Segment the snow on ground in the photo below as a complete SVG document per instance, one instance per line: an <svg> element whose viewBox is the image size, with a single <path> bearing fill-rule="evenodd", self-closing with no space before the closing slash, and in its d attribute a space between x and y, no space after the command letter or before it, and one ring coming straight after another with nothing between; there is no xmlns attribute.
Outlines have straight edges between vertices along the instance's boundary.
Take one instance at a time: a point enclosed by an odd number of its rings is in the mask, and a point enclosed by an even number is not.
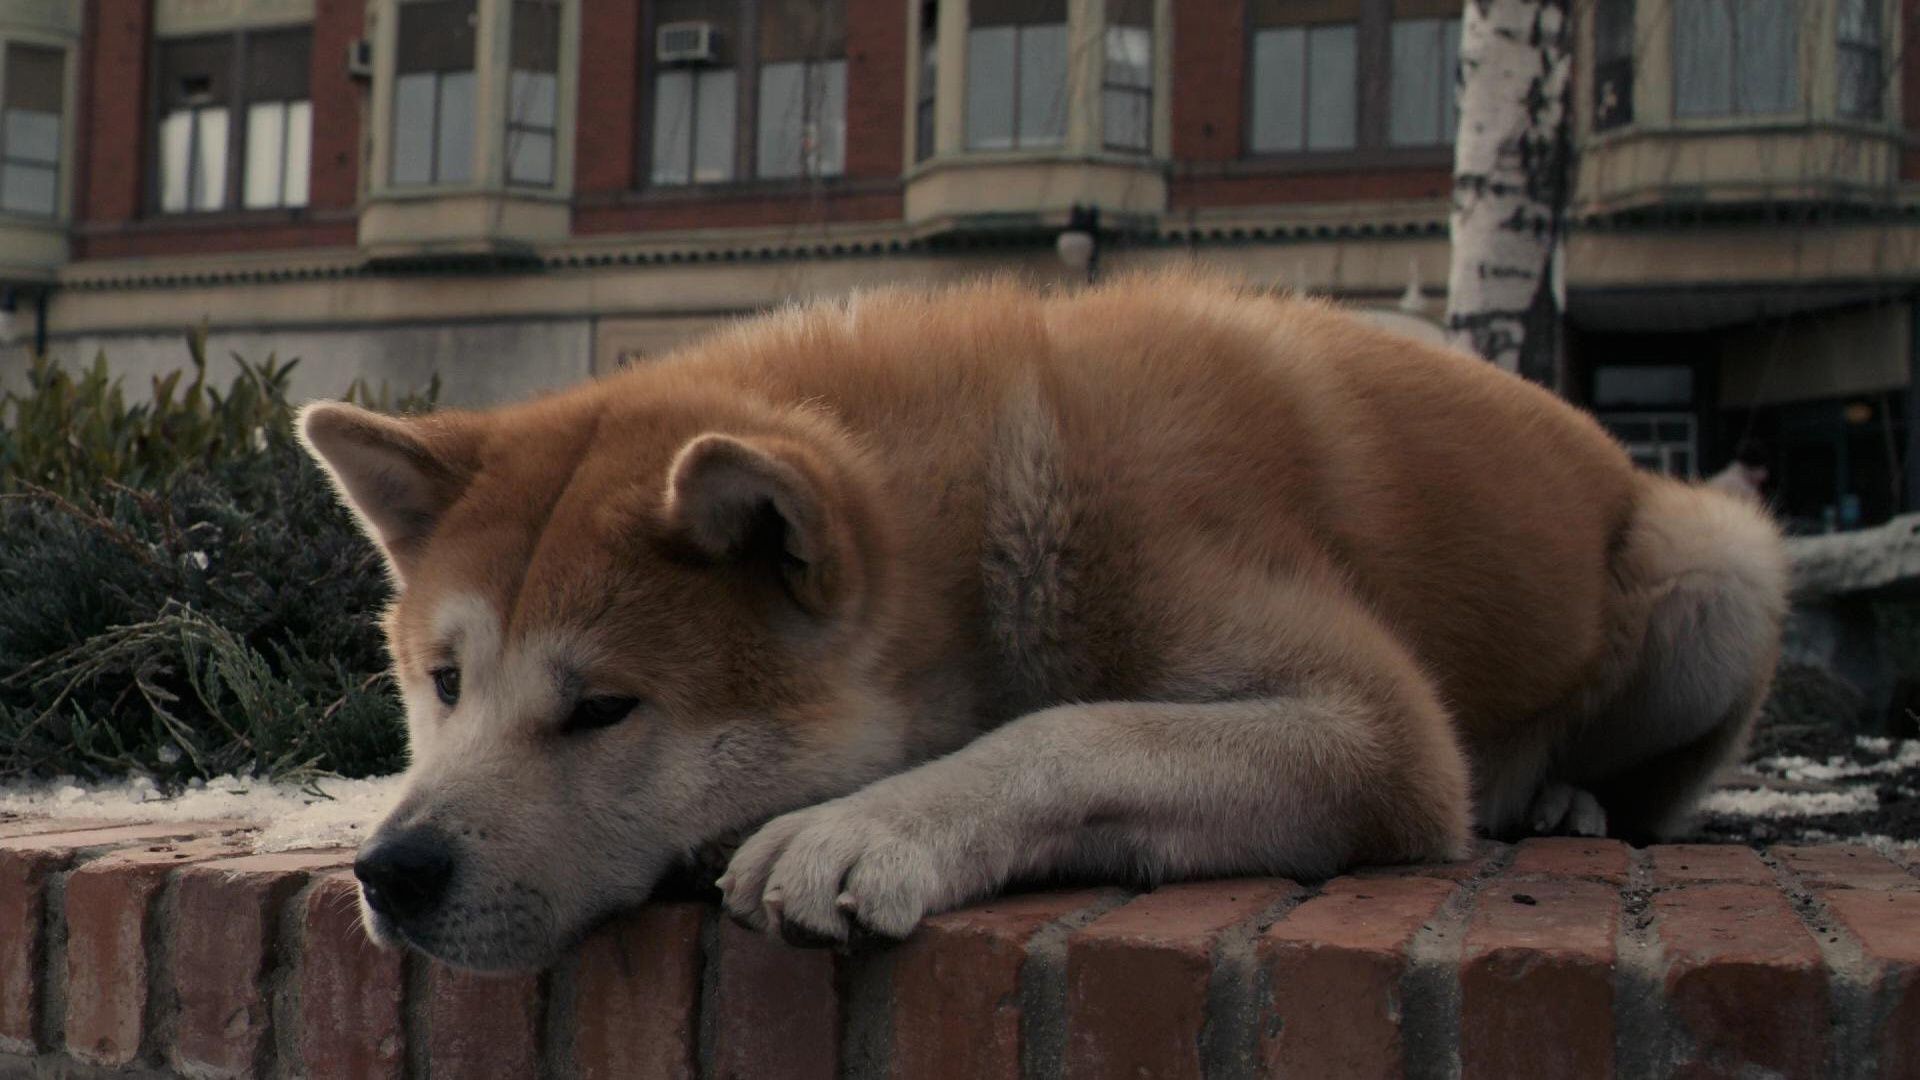
<svg viewBox="0 0 1920 1080"><path fill-rule="evenodd" d="M94 784L63 780L0 787L0 814L133 822L208 821L242 821L261 826L255 849L264 852L333 847L355 848L399 796L399 776L360 780L326 779L304 785L280 784L229 775L194 784L176 795L166 796L145 776Z"/></svg>
<svg viewBox="0 0 1920 1080"><path fill-rule="evenodd" d="M1806 756L1790 755L1762 759L1754 763L1754 768L1765 773L1796 781L1827 781L1883 775L1894 775L1920 767L1920 740L1898 740L1862 737L1855 740L1859 751L1888 755L1881 760L1864 762L1844 756L1832 756L1820 762Z"/></svg>
<svg viewBox="0 0 1920 1080"><path fill-rule="evenodd" d="M1872 791L1814 792L1785 791L1765 789L1729 789L1713 791L1701 802L1701 809L1708 813L1747 817L1803 817L1862 812L1874 809L1879 803Z"/></svg>

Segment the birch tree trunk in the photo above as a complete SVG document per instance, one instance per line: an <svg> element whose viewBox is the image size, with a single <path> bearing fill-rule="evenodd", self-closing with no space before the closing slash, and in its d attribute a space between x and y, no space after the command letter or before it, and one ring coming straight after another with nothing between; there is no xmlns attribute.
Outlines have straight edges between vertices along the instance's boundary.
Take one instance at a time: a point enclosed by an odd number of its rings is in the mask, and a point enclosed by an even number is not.
<svg viewBox="0 0 1920 1080"><path fill-rule="evenodd" d="M1460 56L1459 129L1456 135L1447 324L1450 341L1504 368L1558 390L1563 294L1558 261L1570 182L1572 148L1570 98L1573 30L1571 0L1465 0Z"/></svg>

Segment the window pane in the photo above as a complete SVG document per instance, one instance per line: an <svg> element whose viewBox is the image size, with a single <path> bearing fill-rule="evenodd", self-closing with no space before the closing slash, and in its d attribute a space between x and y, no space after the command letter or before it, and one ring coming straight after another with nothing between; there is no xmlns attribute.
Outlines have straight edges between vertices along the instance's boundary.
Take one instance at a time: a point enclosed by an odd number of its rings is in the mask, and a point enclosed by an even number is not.
<svg viewBox="0 0 1920 1080"><path fill-rule="evenodd" d="M1676 114L1682 116L1721 116L1732 112L1732 71L1733 30L1730 0L1673 0L1675 97Z"/></svg>
<svg viewBox="0 0 1920 1080"><path fill-rule="evenodd" d="M1153 72L1152 40L1150 30L1134 27L1110 27L1106 33L1106 65L1105 80L1108 84L1144 88L1151 88Z"/></svg>
<svg viewBox="0 0 1920 1080"><path fill-rule="evenodd" d="M435 84L438 76L430 73L400 75L396 81L394 105L392 182L397 185L418 185L431 183L434 139Z"/></svg>
<svg viewBox="0 0 1920 1080"><path fill-rule="evenodd" d="M513 71L510 76L509 123L525 126L550 129L557 127L557 76L551 73L524 71Z"/></svg>
<svg viewBox="0 0 1920 1080"><path fill-rule="evenodd" d="M508 178L511 182L538 185L551 185L553 181L555 145L554 135L546 132L514 127L508 134Z"/></svg>
<svg viewBox="0 0 1920 1080"><path fill-rule="evenodd" d="M1355 27L1350 26L1318 26L1308 29L1308 115L1307 148L1315 150L1350 149L1355 145L1357 81Z"/></svg>
<svg viewBox="0 0 1920 1080"><path fill-rule="evenodd" d="M1150 150L1151 122L1150 118L1151 92L1119 88L1109 88L1103 91L1103 139L1108 148L1135 151Z"/></svg>
<svg viewBox="0 0 1920 1080"><path fill-rule="evenodd" d="M1595 406L1640 405L1691 405L1693 400L1693 368L1675 365L1639 366L1607 366L1598 367L1594 373L1593 396Z"/></svg>
<svg viewBox="0 0 1920 1080"><path fill-rule="evenodd" d="M218 37L170 40L161 42L158 48L158 65L160 69L160 93L162 104L172 108L189 107L229 101L232 93L233 36L223 35Z"/></svg>
<svg viewBox="0 0 1920 1080"><path fill-rule="evenodd" d="M1597 0L1595 11L1595 44L1596 62L1629 58L1634 50L1635 0Z"/></svg>
<svg viewBox="0 0 1920 1080"><path fill-rule="evenodd" d="M1047 24L1052 23L1065 24L1067 17L1067 0L971 0L969 13L970 23L975 27Z"/></svg>
<svg viewBox="0 0 1920 1080"><path fill-rule="evenodd" d="M1842 42L1871 45L1878 45L1880 41L1879 26L1880 21L1879 0L1839 0L1838 13L1838 40Z"/></svg>
<svg viewBox="0 0 1920 1080"><path fill-rule="evenodd" d="M846 62L842 60L811 64L813 83L809 100L813 113L809 127L812 141L812 169L817 176L840 176L845 169L846 131Z"/></svg>
<svg viewBox="0 0 1920 1080"><path fill-rule="evenodd" d="M306 28L291 31L249 32L246 41L245 99L249 102L273 100L295 100L307 98L310 93L310 55L311 33Z"/></svg>
<svg viewBox="0 0 1920 1080"><path fill-rule="evenodd" d="M57 209L57 169L27 164L8 164L0 167L0 210L42 216L53 216Z"/></svg>
<svg viewBox="0 0 1920 1080"><path fill-rule="evenodd" d="M183 212L188 209L188 199L193 113L189 110L180 110L168 114L162 121L160 131L161 155L161 176L160 193L161 209L165 212Z"/></svg>
<svg viewBox="0 0 1920 1080"><path fill-rule="evenodd" d="M243 203L250 208L272 207L280 204L283 188L282 172L285 160L285 107L279 103L263 103L249 106L247 117Z"/></svg>
<svg viewBox="0 0 1920 1080"><path fill-rule="evenodd" d="M399 5L398 41L395 69L400 73L472 70L475 62L475 0L408 0Z"/></svg>
<svg viewBox="0 0 1920 1080"><path fill-rule="evenodd" d="M1014 49L1017 30L1011 27L975 28L969 32L967 55L966 142L969 149L1004 149L1013 146Z"/></svg>
<svg viewBox="0 0 1920 1080"><path fill-rule="evenodd" d="M1800 6L1797 0L1741 0L1736 21L1736 53L1738 60L1736 111L1746 114L1768 115L1794 111L1798 106L1798 25Z"/></svg>
<svg viewBox="0 0 1920 1080"><path fill-rule="evenodd" d="M822 60L842 57L845 52L844 0L760 0L757 11L759 47L759 57L762 62L814 59Z"/></svg>
<svg viewBox="0 0 1920 1080"><path fill-rule="evenodd" d="M1021 27L1019 34L1019 91L1018 144L1022 146L1056 145L1065 137L1067 30L1064 24Z"/></svg>
<svg viewBox="0 0 1920 1080"><path fill-rule="evenodd" d="M702 70L698 73L694 138L693 179L696 184L731 181L735 175L736 99L737 87L736 73L732 69Z"/></svg>
<svg viewBox="0 0 1920 1080"><path fill-rule="evenodd" d="M229 116L226 108L206 108L197 112L198 129L193 206L199 210L215 210L224 208L227 202L226 177L229 132Z"/></svg>
<svg viewBox="0 0 1920 1080"><path fill-rule="evenodd" d="M806 133L806 84L805 65L799 62L765 64L760 70L757 157L757 172L760 177L779 178L800 176L802 170L802 149Z"/></svg>
<svg viewBox="0 0 1920 1080"><path fill-rule="evenodd" d="M5 53L6 82L0 93L0 104L7 108L58 114L62 112L65 83L64 70L64 52L60 49L19 44L10 44Z"/></svg>
<svg viewBox="0 0 1920 1080"><path fill-rule="evenodd" d="M652 182L656 184L684 184L691 180L691 143L693 78L689 70L673 70L660 72L655 80L654 109L652 132Z"/></svg>
<svg viewBox="0 0 1920 1080"><path fill-rule="evenodd" d="M1441 104L1441 143L1451 144L1456 140L1458 125L1459 56L1462 20L1454 18L1441 20L1439 29L1442 47L1442 66L1438 88Z"/></svg>
<svg viewBox="0 0 1920 1080"><path fill-rule="evenodd" d="M286 154L284 172L285 180L282 196L282 204L289 207L304 207L309 201L311 138L311 107L308 101L296 101L287 105Z"/></svg>
<svg viewBox="0 0 1920 1080"><path fill-rule="evenodd" d="M517 71L556 72L558 68L560 25L560 7L554 0L515 0L512 10L512 30L510 44L510 68Z"/></svg>
<svg viewBox="0 0 1920 1080"><path fill-rule="evenodd" d="M1879 50L1840 45L1836 55L1840 115L1850 119L1879 119L1881 112L1880 106L1882 78Z"/></svg>
<svg viewBox="0 0 1920 1080"><path fill-rule="evenodd" d="M1445 61L1441 45L1440 20L1402 20L1392 24L1391 41L1389 140L1393 145L1432 145L1441 142L1440 109L1434 94Z"/></svg>
<svg viewBox="0 0 1920 1080"><path fill-rule="evenodd" d="M4 116L4 156L11 159L57 165L60 153L60 114L9 108Z"/></svg>
<svg viewBox="0 0 1920 1080"><path fill-rule="evenodd" d="M468 71L440 74L439 101L436 136L437 152L435 181L439 183L465 183L471 179L474 137L474 73Z"/></svg>
<svg viewBox="0 0 1920 1080"><path fill-rule="evenodd" d="M1303 27L1258 30L1254 36L1251 148L1256 152L1270 152L1302 149L1304 142L1303 125L1306 33Z"/></svg>

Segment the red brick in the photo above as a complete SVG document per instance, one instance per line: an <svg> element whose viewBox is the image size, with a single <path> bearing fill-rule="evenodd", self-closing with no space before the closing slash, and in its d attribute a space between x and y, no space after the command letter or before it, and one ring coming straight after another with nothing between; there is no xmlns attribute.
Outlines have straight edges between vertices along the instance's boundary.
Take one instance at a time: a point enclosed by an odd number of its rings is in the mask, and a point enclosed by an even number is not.
<svg viewBox="0 0 1920 1080"><path fill-rule="evenodd" d="M1242 157L1244 84L1248 50L1246 0L1186 0L1173 5L1173 84L1171 88L1173 158L1183 162L1222 162Z"/></svg>
<svg viewBox="0 0 1920 1080"><path fill-rule="evenodd" d="M830 1080L838 1075L842 1017L837 992L837 958L831 951L792 948L760 933L724 921L720 924L713 1067L719 1080Z"/></svg>
<svg viewBox="0 0 1920 1080"><path fill-rule="evenodd" d="M37 1028L41 1011L40 976L44 960L43 924L45 909L45 889L50 876L70 865L81 852L178 837L209 828L203 823L138 824L21 836L0 840L0 941L10 943L0 950L0 1052L29 1053L37 1049Z"/></svg>
<svg viewBox="0 0 1920 1080"><path fill-rule="evenodd" d="M904 212L903 198L897 183L815 193L772 194L745 190L692 190L611 203L583 199L574 212L574 231L579 234L708 228L744 228L898 220Z"/></svg>
<svg viewBox="0 0 1920 1080"><path fill-rule="evenodd" d="M1812 847L1777 847L1770 850L1811 888L1920 890L1920 881L1900 866L1869 848L1856 845L1825 845Z"/></svg>
<svg viewBox="0 0 1920 1080"><path fill-rule="evenodd" d="M350 854L334 852L245 856L190 866L180 871L175 887L170 961L178 1013L168 1058L176 1070L202 1076L251 1076L259 1071L270 1038L271 1004L267 979L274 962L279 915L286 901L306 883L309 871L339 867L351 858Z"/></svg>
<svg viewBox="0 0 1920 1080"><path fill-rule="evenodd" d="M847 139L845 169L847 177L897 180L905 167L903 139L907 67L907 15L914 6L894 0L846 0L847 99L846 104Z"/></svg>
<svg viewBox="0 0 1920 1080"><path fill-rule="evenodd" d="M641 128L638 60L645 53L639 40L643 21L639 0L597 0L580 6L581 27L579 73L581 122L576 125L575 192L580 194L625 192L636 187L637 135Z"/></svg>
<svg viewBox="0 0 1920 1080"><path fill-rule="evenodd" d="M510 1080L537 1075L540 998L538 977L474 974L435 963L429 973L428 1072L437 1080Z"/></svg>
<svg viewBox="0 0 1920 1080"><path fill-rule="evenodd" d="M312 135L309 204L313 211L354 209L358 196L363 107L369 83L352 78L345 61L350 44L365 36L365 0L315 0L310 59L310 85L312 116Z"/></svg>
<svg viewBox="0 0 1920 1080"><path fill-rule="evenodd" d="M140 1053L148 1007L149 973L146 942L156 914L154 902L171 872L184 865L238 854L236 839L215 837L196 841L156 844L115 852L78 868L68 877L65 890L65 916L67 928L65 1042L69 1053L85 1062L116 1067L132 1063Z"/></svg>
<svg viewBox="0 0 1920 1080"><path fill-rule="evenodd" d="M1882 1025L1879 1043L1880 1077L1920 1080L1920 893L1884 891L1830 891L1821 894L1821 899L1840 924L1859 942L1878 989L1890 1001L1890 1010Z"/></svg>
<svg viewBox="0 0 1920 1080"><path fill-rule="evenodd" d="M119 823L101 819L70 819L9 817L0 821L0 839L28 836L39 834L73 832L111 827Z"/></svg>
<svg viewBox="0 0 1920 1080"><path fill-rule="evenodd" d="M694 903L655 904L603 927L581 946L575 976L573 1047L578 1075L591 1080L642 1077L677 1080L696 1076L698 1013L702 967L701 930L706 907Z"/></svg>
<svg viewBox="0 0 1920 1080"><path fill-rule="evenodd" d="M1828 1008L1827 981L1816 944L1776 888L1737 885L1708 885L1654 895L1653 904L1656 931L1669 963L1665 983L1668 1010L1696 1051L1695 1069L1727 1075L1752 1066L1795 1077L1819 1074L1825 1061Z"/></svg>
<svg viewBox="0 0 1920 1080"><path fill-rule="evenodd" d="M1352 871L1349 877L1361 880L1370 880L1382 878L1422 877L1459 882L1477 876L1486 871L1494 859L1506 851L1506 846L1493 841L1480 841L1469 857L1461 861L1365 867Z"/></svg>
<svg viewBox="0 0 1920 1080"><path fill-rule="evenodd" d="M1694 845L1668 845L1651 848L1654 885L1662 888L1709 883L1768 885L1775 881L1773 871L1750 849L1742 846L1698 844Z"/></svg>
<svg viewBox="0 0 1920 1080"><path fill-rule="evenodd" d="M1020 978L1033 936L1048 925L1095 905L1104 894L1090 891L1013 896L929 918L894 953L892 973L892 1076L899 1080L1012 1076L1020 1074L1022 1056Z"/></svg>
<svg viewBox="0 0 1920 1080"><path fill-rule="evenodd" d="M1215 943L1222 932L1251 919L1299 890L1291 881L1243 880L1165 886L1102 917L1068 938L1066 1074L1079 1080L1106 1077L1196 1078L1202 1075L1201 1038L1206 1018L1206 997Z"/></svg>
<svg viewBox="0 0 1920 1080"><path fill-rule="evenodd" d="M1406 949L1414 936L1456 890L1450 881L1421 877L1369 879L1343 878L1329 883L1320 896L1306 902L1268 930L1260 943L1272 993L1270 1021L1262 1025L1262 1057L1270 1074L1282 1076L1388 1076L1400 1073L1402 1060L1399 983L1407 967Z"/></svg>
<svg viewBox="0 0 1920 1080"><path fill-rule="evenodd" d="M1614 888L1585 880L1502 877L1490 883L1476 898L1465 941L1461 967L1460 1048L1463 1077L1604 1076L1612 1074L1612 971L1621 903Z"/></svg>
<svg viewBox="0 0 1920 1080"><path fill-rule="evenodd" d="M82 182L76 185L78 220L124 222L140 216L145 177L149 46L151 40L152 0L90 0L85 16L78 117L80 131L78 153Z"/></svg>
<svg viewBox="0 0 1920 1080"><path fill-rule="evenodd" d="M357 884L349 872L319 878L306 896L302 916L302 947L298 963L299 1023L295 1047L308 1080L372 1080L401 1077L405 1059L405 1040L402 1016L403 952L374 945L361 922Z"/></svg>
<svg viewBox="0 0 1920 1080"><path fill-rule="evenodd" d="M1630 870L1629 850L1625 844L1616 840L1574 837L1543 837L1524 840L1518 845L1514 859L1507 872L1510 877L1539 876L1585 878L1619 886L1626 883Z"/></svg>
<svg viewBox="0 0 1920 1080"><path fill-rule="evenodd" d="M1365 170L1333 169L1308 171L1282 166L1252 169L1221 176L1176 176L1169 185L1169 209L1176 210L1221 206L1270 205L1305 203L1446 199L1452 190L1452 170L1444 164L1370 168Z"/></svg>

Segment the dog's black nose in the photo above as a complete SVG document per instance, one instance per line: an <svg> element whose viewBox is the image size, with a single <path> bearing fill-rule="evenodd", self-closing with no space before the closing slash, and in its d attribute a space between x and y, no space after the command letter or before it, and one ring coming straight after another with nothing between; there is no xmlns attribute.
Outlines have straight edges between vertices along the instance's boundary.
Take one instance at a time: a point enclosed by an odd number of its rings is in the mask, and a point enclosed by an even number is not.
<svg viewBox="0 0 1920 1080"><path fill-rule="evenodd" d="M361 850L353 866L369 906L381 915L402 923L427 913L439 904L453 875L454 859L451 843L443 834L429 827L419 827L382 839Z"/></svg>

